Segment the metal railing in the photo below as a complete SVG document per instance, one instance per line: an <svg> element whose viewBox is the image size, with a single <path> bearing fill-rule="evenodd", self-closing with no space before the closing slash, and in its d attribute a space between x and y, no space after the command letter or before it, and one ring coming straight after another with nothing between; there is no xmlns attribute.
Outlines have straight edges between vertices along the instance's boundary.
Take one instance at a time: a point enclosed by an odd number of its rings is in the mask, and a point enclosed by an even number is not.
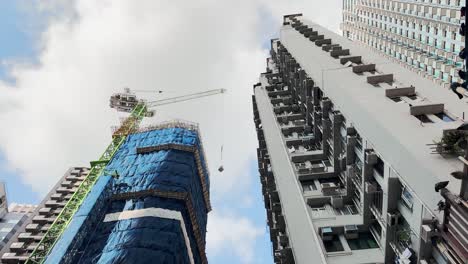
<svg viewBox="0 0 468 264"><path fill-rule="evenodd" d="M380 191L375 192L373 195L371 206L376 210L375 214L376 213L380 216L382 215L383 197L383 193L381 189Z"/></svg>

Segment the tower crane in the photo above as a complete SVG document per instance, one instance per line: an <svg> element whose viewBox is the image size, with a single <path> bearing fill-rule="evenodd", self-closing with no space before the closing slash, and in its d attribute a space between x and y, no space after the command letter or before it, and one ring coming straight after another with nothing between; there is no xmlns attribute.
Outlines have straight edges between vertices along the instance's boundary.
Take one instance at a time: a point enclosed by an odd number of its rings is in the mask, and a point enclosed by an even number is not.
<svg viewBox="0 0 468 264"><path fill-rule="evenodd" d="M129 134L136 132L141 122L144 117L150 117L154 115L152 108L159 106L187 101L199 98L225 93L226 89L215 89L174 97L157 100L148 102L138 98L129 88L125 88L123 93L115 93L110 98L110 107L116 109L117 111L131 113L112 134L112 141L98 160L90 162L91 168L88 174L56 218L25 263L29 264L36 263L43 263L52 249L55 245L92 188L100 176L105 174L105 168L115 154L123 143ZM153 91L157 93L161 93L164 91Z"/></svg>

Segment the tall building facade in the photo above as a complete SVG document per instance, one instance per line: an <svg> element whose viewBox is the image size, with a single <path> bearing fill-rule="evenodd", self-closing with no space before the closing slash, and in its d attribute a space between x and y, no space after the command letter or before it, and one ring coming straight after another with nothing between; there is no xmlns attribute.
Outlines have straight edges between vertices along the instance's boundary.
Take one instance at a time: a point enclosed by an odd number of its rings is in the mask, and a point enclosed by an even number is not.
<svg viewBox="0 0 468 264"><path fill-rule="evenodd" d="M372 48L376 51L390 59L447 88L451 82L459 81L458 70L462 69L464 61L457 56L464 47L464 38L458 33L461 20L460 7L465 5L465 0L407 0L403 1L389 0L343 0L343 22L341 26L344 36L352 40Z"/></svg>
<svg viewBox="0 0 468 264"><path fill-rule="evenodd" d="M74 167L69 169L45 197L38 206L30 207L26 207L29 210L28 217L23 218L9 240L0 251L0 263L10 263L14 264L25 263L28 258L36 247L37 244L42 238L63 208L67 202L75 192L77 188L81 183L89 171L89 168L79 167ZM11 209L18 212L25 211L25 206L19 205L15 205Z"/></svg>
<svg viewBox="0 0 468 264"><path fill-rule="evenodd" d="M35 206L31 205L19 204L12 203L12 204L8 206L5 187L4 183L0 183L0 251L10 242L12 238L19 229L35 209Z"/></svg>
<svg viewBox="0 0 468 264"><path fill-rule="evenodd" d="M205 250L207 215L211 208L209 197L209 177L201 140L197 125L179 122L170 122L141 130L137 133L130 134L106 167L103 175L101 175L46 258L44 263L183 263L198 264L207 263Z"/></svg>
<svg viewBox="0 0 468 264"><path fill-rule="evenodd" d="M436 84L393 61L372 52L370 48L360 45L305 19L299 14L285 16L279 39L272 40L266 71L260 75L260 82L254 85L253 110L259 145L257 150L259 171L275 263L329 263L336 264L367 263L466 263L468 259L467 243L468 217L465 196L459 194L467 182L452 177L450 173L463 170L463 159L457 158L463 150L451 141L453 135L467 135L464 113L467 109L465 103L452 94L445 91ZM444 189L457 204L451 216L441 208L444 199L434 186L447 185ZM444 226L447 218L454 219L448 229Z"/></svg>

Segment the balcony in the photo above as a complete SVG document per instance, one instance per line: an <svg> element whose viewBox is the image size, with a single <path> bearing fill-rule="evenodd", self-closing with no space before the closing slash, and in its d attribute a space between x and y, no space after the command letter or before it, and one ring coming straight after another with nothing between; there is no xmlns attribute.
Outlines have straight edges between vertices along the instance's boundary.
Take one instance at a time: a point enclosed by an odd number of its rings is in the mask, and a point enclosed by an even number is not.
<svg viewBox="0 0 468 264"><path fill-rule="evenodd" d="M390 245L393 250L399 257L404 259L403 252L407 249L412 247L412 237L416 237L413 231L407 226L403 225L399 225L395 231L394 233L394 237L393 241L390 241Z"/></svg>
<svg viewBox="0 0 468 264"><path fill-rule="evenodd" d="M315 145L305 145L299 144L301 145L292 146L288 148L289 153L290 153L292 163L293 162L304 162L308 160L316 160L323 159L323 151Z"/></svg>
<svg viewBox="0 0 468 264"><path fill-rule="evenodd" d="M353 194L352 199L353 203L359 211L361 211L362 205L360 200L360 195L359 191L355 189L355 191L354 189L352 196Z"/></svg>
<svg viewBox="0 0 468 264"><path fill-rule="evenodd" d="M346 189L340 187L340 184L337 182L328 182L326 183L321 183L321 187L322 193L324 196L345 196L346 194Z"/></svg>
<svg viewBox="0 0 468 264"><path fill-rule="evenodd" d="M373 193L373 197L372 197L370 209L371 211L374 215L377 220L378 220L383 226L384 222L382 215L383 199L383 194L382 190L380 190Z"/></svg>
<svg viewBox="0 0 468 264"><path fill-rule="evenodd" d="M355 152L358 157L360 157L364 154L363 153L362 141L357 138L356 139L355 148Z"/></svg>
<svg viewBox="0 0 468 264"><path fill-rule="evenodd" d="M352 170L351 179L354 184L359 191L362 192L362 173L359 167L355 164L351 167L353 168Z"/></svg>
<svg viewBox="0 0 468 264"><path fill-rule="evenodd" d="M321 161L308 161L297 163L295 163L295 165L296 169L299 174L306 174L311 173L324 172L328 171L328 168L331 167L331 163L327 160L325 161L319 160Z"/></svg>

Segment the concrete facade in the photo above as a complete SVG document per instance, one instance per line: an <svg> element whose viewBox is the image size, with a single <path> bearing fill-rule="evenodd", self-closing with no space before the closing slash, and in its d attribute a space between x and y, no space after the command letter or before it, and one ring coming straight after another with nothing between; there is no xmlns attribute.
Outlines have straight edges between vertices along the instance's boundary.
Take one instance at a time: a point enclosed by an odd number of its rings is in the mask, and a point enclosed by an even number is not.
<svg viewBox="0 0 468 264"><path fill-rule="evenodd" d="M67 201L69 200L86 176L89 170L88 168L76 167L70 168L34 210L30 212L28 217L24 219L3 249L0 250L0 263L24 263L35 248L37 244L42 238L63 208ZM15 205L15 210L24 210L24 206L19 205Z"/></svg>
<svg viewBox="0 0 468 264"><path fill-rule="evenodd" d="M458 57L458 53L464 48L464 38L458 32L461 21L460 7L465 5L465 0L407 0L403 1L389 0L343 0L343 22L341 26L344 36L356 42L373 48L373 50L395 61L442 86L448 87L451 82L459 81L458 70L463 69L463 60Z"/></svg>
<svg viewBox="0 0 468 264"><path fill-rule="evenodd" d="M437 224L442 222L445 213L435 209L442 197L433 190L436 183L449 180L448 190L458 194L461 182L450 177L450 173L462 169L463 163L454 155L431 154L431 145L441 141L445 132L458 128L465 123L464 113L468 108L463 100L459 101L456 96L443 90L435 83L353 41L340 36L296 14L285 16L279 39L271 40L271 57L267 59L267 71L261 74L259 83L254 86L253 107L259 145L257 152L259 169L275 263L402 263L448 263L448 251L442 252L438 245L446 243L436 235Z"/></svg>
<svg viewBox="0 0 468 264"><path fill-rule="evenodd" d="M11 204L9 207L7 202L5 185L2 183L0 183L0 251L7 245L11 239L30 215L35 208L36 207L32 205L16 204Z"/></svg>

